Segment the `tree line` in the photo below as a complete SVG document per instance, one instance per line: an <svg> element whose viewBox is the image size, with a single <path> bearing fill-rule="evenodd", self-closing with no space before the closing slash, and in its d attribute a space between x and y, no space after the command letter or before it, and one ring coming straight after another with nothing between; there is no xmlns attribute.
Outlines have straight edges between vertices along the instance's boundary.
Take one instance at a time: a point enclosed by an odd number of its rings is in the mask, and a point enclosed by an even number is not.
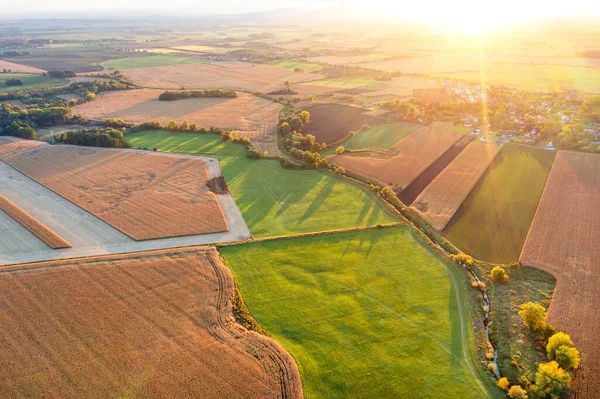
<svg viewBox="0 0 600 399"><path fill-rule="evenodd" d="M172 101L189 98L237 98L237 93L233 90L211 89L213 90L196 90L190 91L186 90L182 91L166 91L158 96L159 101Z"/></svg>

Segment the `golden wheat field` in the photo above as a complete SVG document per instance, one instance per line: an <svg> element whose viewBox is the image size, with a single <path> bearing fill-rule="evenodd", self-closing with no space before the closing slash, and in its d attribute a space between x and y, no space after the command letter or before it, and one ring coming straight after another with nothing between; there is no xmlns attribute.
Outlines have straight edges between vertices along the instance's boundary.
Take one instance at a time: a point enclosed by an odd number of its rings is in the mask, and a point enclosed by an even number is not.
<svg viewBox="0 0 600 399"><path fill-rule="evenodd" d="M227 223L215 195L206 186L209 176L205 160L155 154L150 152L115 150L69 146L52 146L37 142L33 144L0 140L0 159L24 174L101 219L136 240L142 240L228 231Z"/></svg>
<svg viewBox="0 0 600 399"><path fill-rule="evenodd" d="M538 268L550 273L558 279L548 314L548 322L571 335L576 346L581 352L581 364L573 384L573 390L579 398L600 397L600 348L596 334L600 326L600 319L596 316L600 305L600 248L597 241L600 236L600 155L594 154L559 151L550 173L520 258L522 264Z"/></svg>
<svg viewBox="0 0 600 399"><path fill-rule="evenodd" d="M56 261L0 270L0 341L0 356L4 363L0 370L0 397L78 397L93 398L126 397L167 398L180 397L275 398L302 398L300 378L293 359L273 340L245 329L234 321L232 311L234 284L228 270L222 264L215 249L189 248L184 250L170 250L69 261Z"/></svg>

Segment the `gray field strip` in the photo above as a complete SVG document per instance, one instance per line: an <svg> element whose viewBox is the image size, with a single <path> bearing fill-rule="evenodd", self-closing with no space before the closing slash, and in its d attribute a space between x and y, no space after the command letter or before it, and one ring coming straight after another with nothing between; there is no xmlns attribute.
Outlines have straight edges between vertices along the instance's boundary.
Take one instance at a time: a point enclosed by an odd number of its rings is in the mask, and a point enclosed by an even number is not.
<svg viewBox="0 0 600 399"><path fill-rule="evenodd" d="M3 212L0 213L0 265L5 265L90 256L124 253L235 241L250 238L250 232L231 194L216 195L230 229L226 232L140 241L135 241L101 220L47 188L24 175L0 160L0 193L56 233L72 244L73 248L59 249L51 249L26 229ZM217 159L205 157L193 157L205 159L211 178L222 175Z"/></svg>

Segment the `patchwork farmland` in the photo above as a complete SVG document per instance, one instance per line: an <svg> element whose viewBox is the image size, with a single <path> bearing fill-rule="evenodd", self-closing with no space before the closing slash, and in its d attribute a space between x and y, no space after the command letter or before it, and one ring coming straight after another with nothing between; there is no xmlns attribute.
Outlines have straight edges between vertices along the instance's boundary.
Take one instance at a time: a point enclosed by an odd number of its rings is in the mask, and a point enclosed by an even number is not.
<svg viewBox="0 0 600 399"><path fill-rule="evenodd" d="M392 187L396 193L402 193L409 185L463 136L459 134L428 127L422 127L390 148L396 154L387 159L362 157L351 155L337 155L331 158L331 162L351 172Z"/></svg>
<svg viewBox="0 0 600 399"><path fill-rule="evenodd" d="M487 398L486 392L478 383L470 368L464 350L470 346L468 312L462 299L464 287L454 266L449 266L420 246L406 226L248 244L222 248L221 253L234 274L246 303L259 323L297 360L306 397L411 397L416 390L422 398L452 397ZM306 255L311 253L311 262L306 262ZM427 361L414 361L415 357Z"/></svg>
<svg viewBox="0 0 600 399"><path fill-rule="evenodd" d="M237 98L191 98L174 101L161 101L157 99L164 90L145 89L141 90L125 90L102 93L98 100L73 107L73 113L92 119L115 118L137 124L154 121L159 121L166 126L172 119L179 123L185 120L204 128L213 127L249 131L253 133L264 130L269 126L274 127L277 123L277 118L282 106L246 93L238 93Z"/></svg>
<svg viewBox="0 0 600 399"><path fill-rule="evenodd" d="M486 171L461 205L443 231L444 235L460 249L478 259L498 263L508 263L517 261L535 213L555 156L555 152L512 144L506 144L494 159Z"/></svg>
<svg viewBox="0 0 600 399"><path fill-rule="evenodd" d="M302 74L296 73L292 70L264 65L257 65L241 62L215 62L211 63L188 64L128 69L124 71L125 75L136 83L144 87L167 89L179 89L183 86L187 89L197 89L226 88L267 92L283 88L285 80L294 83L312 81L323 77L316 74Z"/></svg>
<svg viewBox="0 0 600 399"><path fill-rule="evenodd" d="M435 230L442 231L451 219L500 150L500 146L492 144L470 143L425 189L417 198L412 205Z"/></svg>
<svg viewBox="0 0 600 399"><path fill-rule="evenodd" d="M364 124L372 124L382 122L383 119L364 114L369 110L356 107L338 104L317 104L306 109L311 115L310 119L303 130L305 134L311 134L315 136L317 142L324 142L328 144L336 142L346 137L351 130L360 130Z"/></svg>
<svg viewBox="0 0 600 399"><path fill-rule="evenodd" d="M302 398L302 388L295 361L272 339L246 330L235 322L232 313L234 283L228 270L221 265L217 252L204 248L190 249L47 263L0 269L0 302L3 310L0 314L1 357L4 365L0 371L0 397L34 396L87 397L115 397L129 391L131 395L158 398L174 396L180 397L277 398Z"/></svg>
<svg viewBox="0 0 600 399"><path fill-rule="evenodd" d="M228 231L227 223L215 195L206 185L210 177L205 162L199 159L188 159L145 153L100 149L84 149L68 146L50 146L42 144L32 146L28 149L23 149L19 142L9 142L0 146L0 159L26 175L49 188L103 220L134 239L141 240Z"/></svg>
<svg viewBox="0 0 600 399"><path fill-rule="evenodd" d="M398 217L384 205L371 196L366 188L349 182L330 172L318 172L307 170L286 170L275 160L249 161L241 146L220 140L219 136L188 133L177 133L154 131L146 131L126 136L132 145L158 149L160 151L199 154L205 153L219 158L223 173L232 194L244 217L253 236L258 237L267 237L373 225L398 221Z"/></svg>
<svg viewBox="0 0 600 399"><path fill-rule="evenodd" d="M598 262L600 251L596 240L599 235L600 216L597 210L600 205L600 155L560 151L557 155L524 246L520 259L521 264L538 268L550 273L557 278L557 284L548 314L548 321L571 336L575 344L582 353L580 370L576 372L573 387L574 394L578 397L586 398L598 397L600 393L600 368L597 361L600 357L600 350L597 339L598 319L596 315L600 304L600 280L598 270Z"/></svg>

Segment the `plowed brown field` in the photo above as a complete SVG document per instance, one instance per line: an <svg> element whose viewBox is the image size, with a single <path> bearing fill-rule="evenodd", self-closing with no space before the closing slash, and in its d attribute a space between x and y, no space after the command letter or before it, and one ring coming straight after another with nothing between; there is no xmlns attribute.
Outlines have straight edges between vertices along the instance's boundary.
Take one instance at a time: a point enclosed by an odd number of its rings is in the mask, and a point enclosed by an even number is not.
<svg viewBox="0 0 600 399"><path fill-rule="evenodd" d="M39 143L9 142L0 140L0 159L24 174L96 216L136 240L140 240L221 232L229 230L226 221L214 194L205 186L209 177L205 162L200 159L168 156L142 152L67 146L52 146Z"/></svg>
<svg viewBox="0 0 600 399"><path fill-rule="evenodd" d="M71 244L65 240L13 203L0 194L0 209L10 216L31 232L50 247L54 249L67 248L71 247Z"/></svg>
<svg viewBox="0 0 600 399"><path fill-rule="evenodd" d="M438 231L442 231L468 195L502 147L490 144L470 143L425 189L417 198L412 206Z"/></svg>
<svg viewBox="0 0 600 399"><path fill-rule="evenodd" d="M73 107L73 114L80 114L89 119L116 118L137 124L145 122L158 121L166 125L171 119L180 122L186 119L191 123L195 123L202 127L217 127L226 129L249 130L260 131L269 125L276 126L282 105L256 97L246 93L238 93L238 98L192 98L173 101L159 101L158 97L164 90L142 89L144 90L130 90L107 92L102 94L98 100Z"/></svg>
<svg viewBox="0 0 600 399"><path fill-rule="evenodd" d="M575 376L572 389L577 398L600 398L600 348L597 335L600 328L600 318L598 314L600 307L600 206L600 155L560 151L557 155L521 255L520 262L525 265L535 267L553 274L557 279L557 283L548 315L549 322L570 335L581 353L581 365Z"/></svg>
<svg viewBox="0 0 600 399"><path fill-rule="evenodd" d="M298 370L291 356L273 340L245 329L235 322L232 313L234 283L229 271L222 265L216 250L196 248L53 262L0 269L0 349L0 397L114 398L119 397L178 398L302 398L302 390Z"/></svg>
<svg viewBox="0 0 600 399"><path fill-rule="evenodd" d="M371 158L349 155L336 155L331 158L331 162L352 172L391 187L398 193L402 191L438 158L443 154L463 136L461 134L437 129L430 127L422 127L393 146L391 151L396 154L389 159Z"/></svg>
<svg viewBox="0 0 600 399"><path fill-rule="evenodd" d="M17 72L24 73L41 73L39 74L46 72L46 71L36 68L24 65L22 65L3 60L0 60L0 71L5 70L3 69L9 70L13 73Z"/></svg>
<svg viewBox="0 0 600 399"><path fill-rule="evenodd" d="M323 75L296 73L291 69L241 62L216 62L212 63L185 64L167 66L127 69L123 73L129 78L143 87L177 89L183 86L187 89L227 88L268 92L283 88L285 80L295 83L311 81L323 78Z"/></svg>

